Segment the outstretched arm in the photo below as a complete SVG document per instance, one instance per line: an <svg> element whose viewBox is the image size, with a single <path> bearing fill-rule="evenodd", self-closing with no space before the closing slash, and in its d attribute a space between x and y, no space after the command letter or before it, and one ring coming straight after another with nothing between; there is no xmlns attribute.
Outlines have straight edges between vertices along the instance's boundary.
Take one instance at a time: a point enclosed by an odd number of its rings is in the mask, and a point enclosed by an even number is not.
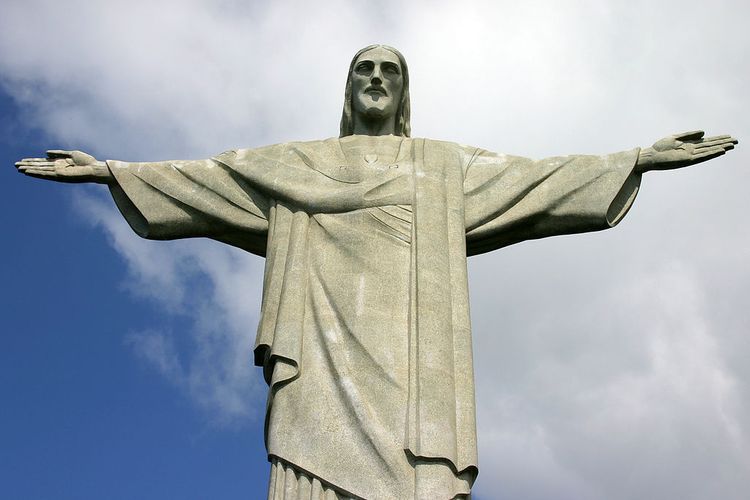
<svg viewBox="0 0 750 500"><path fill-rule="evenodd" d="M468 168L465 181L465 210L467 226L467 250L469 254L482 253L524 240L605 229L618 223L628 211L638 191L642 173L653 170L665 170L685 167L715 158L734 148L738 141L727 134L706 138L701 130L666 137L656 142L652 147L600 157L590 156L577 156L550 158L538 161L489 153L475 154Z"/></svg>
<svg viewBox="0 0 750 500"><path fill-rule="evenodd" d="M616 225L626 214L637 194L642 175L634 170L640 149L603 156L580 155L548 158L536 161L530 159L486 152L475 154L468 168L464 182L467 249L469 255L486 252L526 240L600 230Z"/></svg>
<svg viewBox="0 0 750 500"><path fill-rule="evenodd" d="M47 158L28 158L15 163L18 171L29 176L61 182L76 183L94 182L107 185L120 211L135 232L145 238L161 240L194 237L207 237L221 241L262 256L266 247L268 198L243 183L239 183L224 163L232 163L232 154L223 154L224 164L215 159L134 163L115 161L99 162L92 156L79 151L52 150L47 152Z"/></svg>
<svg viewBox="0 0 750 500"><path fill-rule="evenodd" d="M642 149L639 155L636 167L636 172L641 173L653 170L665 170L681 168L706 161L722 155L733 148L739 141L728 135L722 135L704 138L704 131L692 131L669 136L658 141L651 147Z"/></svg>
<svg viewBox="0 0 750 500"><path fill-rule="evenodd" d="M48 150L46 158L26 158L14 164L19 172L32 177L70 183L81 183L90 182L104 184L111 184L115 182L114 178L105 162L97 161L93 156L80 151Z"/></svg>

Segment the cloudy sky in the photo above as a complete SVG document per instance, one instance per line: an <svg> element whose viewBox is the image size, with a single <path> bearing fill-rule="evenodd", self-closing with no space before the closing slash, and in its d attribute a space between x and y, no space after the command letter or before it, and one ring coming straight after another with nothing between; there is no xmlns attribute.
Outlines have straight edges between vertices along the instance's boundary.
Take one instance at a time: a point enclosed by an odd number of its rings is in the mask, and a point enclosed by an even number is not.
<svg viewBox="0 0 750 500"><path fill-rule="evenodd" d="M413 135L448 140L535 158L574 153L605 153L649 145L666 134L695 129L750 138L750 77L744 59L750 51L750 9L743 1L662 1L452 2L276 1L87 1L3 0L0 10L0 219L3 223L0 358L0 497L35 499L262 498L268 469L261 440L265 387L250 357L258 311L263 260L210 241L150 242L137 238L120 218L105 188L47 183L17 175L11 163L51 148L82 149L101 159L146 160L207 157L228 149L336 136L347 66L356 49L375 42L398 46L410 63ZM747 220L750 155L742 144L726 156L684 171L647 174L633 210L613 231L524 243L470 260L481 470L475 498L516 500L743 499L750 489L750 236Z"/></svg>

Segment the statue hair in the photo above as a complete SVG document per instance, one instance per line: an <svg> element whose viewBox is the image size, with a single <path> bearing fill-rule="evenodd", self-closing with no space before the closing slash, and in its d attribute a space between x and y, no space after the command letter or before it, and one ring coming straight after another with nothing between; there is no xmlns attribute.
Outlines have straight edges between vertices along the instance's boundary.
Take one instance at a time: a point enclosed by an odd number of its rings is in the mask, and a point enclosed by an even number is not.
<svg viewBox="0 0 750 500"><path fill-rule="evenodd" d="M375 44L363 48L355 54L350 64L345 90L344 104L340 126L340 137L353 135L354 131L352 93L352 75L356 61L362 54L372 49L380 47L393 53L398 57L401 67L403 83L401 98L396 115L394 135L400 136L409 137L411 132L410 119L410 110L409 77L407 64L402 54L394 48L384 45Z"/></svg>

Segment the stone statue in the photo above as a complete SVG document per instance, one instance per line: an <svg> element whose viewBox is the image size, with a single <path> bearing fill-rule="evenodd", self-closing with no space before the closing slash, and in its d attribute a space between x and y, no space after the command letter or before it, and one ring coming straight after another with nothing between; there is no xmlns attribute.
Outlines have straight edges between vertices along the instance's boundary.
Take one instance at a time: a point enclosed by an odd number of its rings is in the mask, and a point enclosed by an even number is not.
<svg viewBox="0 0 750 500"><path fill-rule="evenodd" d="M94 182L107 184L120 211L137 234L150 239L209 237L266 258L262 308L255 349L255 364L262 367L269 387L265 434L272 469L268 498L467 498L478 473L472 359L466 257L529 239L606 229L619 223L633 203L643 172L679 168L715 158L732 149L738 140L726 135L704 138L701 130L667 137L650 147L601 156L567 156L534 161L445 142L410 137L409 71L402 55L392 48L375 44L357 52L348 71L340 136L320 141L287 143L255 149L237 149L206 160L134 163L115 161L100 162L82 151L48 151L46 159L26 158L15 165L25 175L64 182Z"/></svg>

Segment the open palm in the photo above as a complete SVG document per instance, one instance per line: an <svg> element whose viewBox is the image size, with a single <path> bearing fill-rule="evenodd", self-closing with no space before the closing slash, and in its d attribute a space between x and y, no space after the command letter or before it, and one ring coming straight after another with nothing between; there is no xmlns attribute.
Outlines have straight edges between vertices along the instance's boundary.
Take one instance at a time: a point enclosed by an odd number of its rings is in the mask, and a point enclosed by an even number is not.
<svg viewBox="0 0 750 500"><path fill-rule="evenodd" d="M93 156L80 151L48 150L46 158L26 158L14 164L18 171L29 176L61 182L78 183L88 182L109 183L112 177L106 164L98 161Z"/></svg>
<svg viewBox="0 0 750 500"><path fill-rule="evenodd" d="M658 141L651 148L644 148L639 155L638 167L641 172L652 170L666 170L680 168L709 160L722 155L733 148L739 141L728 135L722 135L704 138L704 132L699 130L669 136Z"/></svg>

